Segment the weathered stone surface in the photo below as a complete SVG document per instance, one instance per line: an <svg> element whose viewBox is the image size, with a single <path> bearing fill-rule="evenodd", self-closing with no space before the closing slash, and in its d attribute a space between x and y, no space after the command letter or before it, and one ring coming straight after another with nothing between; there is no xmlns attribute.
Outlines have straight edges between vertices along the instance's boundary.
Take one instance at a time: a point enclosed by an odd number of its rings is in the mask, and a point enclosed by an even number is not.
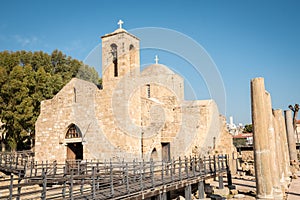
<svg viewBox="0 0 300 200"><path fill-rule="evenodd" d="M286 131L287 135L288 147L290 159L291 162L295 162L298 161L297 156L296 143L295 132L293 127L293 123L292 112L291 110L286 110L284 111L285 119Z"/></svg>
<svg viewBox="0 0 300 200"><path fill-rule="evenodd" d="M256 175L256 179L257 199L264 199L273 198L273 193L272 174L270 170L271 164L271 155L268 135L269 115L270 110L266 109L268 108L266 101L266 93L264 83L264 78L256 78L251 80L251 94L252 110L252 114L254 145L255 171Z"/></svg>
<svg viewBox="0 0 300 200"><path fill-rule="evenodd" d="M245 198L245 195L243 194L237 194L233 196L235 197L233 198L240 199Z"/></svg>
<svg viewBox="0 0 300 200"><path fill-rule="evenodd" d="M282 111L272 109L271 96L265 89L264 84L264 78L256 78L251 81L252 118L254 130L254 145L255 165L256 179L257 199L283 199L285 196L285 192L290 181L289 177L291 174L289 165L290 165L286 127Z"/></svg>
<svg viewBox="0 0 300 200"><path fill-rule="evenodd" d="M230 194L230 192L228 188L226 187L222 189L215 189L217 188L213 189L213 194L218 195L225 197Z"/></svg>
<svg viewBox="0 0 300 200"><path fill-rule="evenodd" d="M204 152L211 152L216 145L219 153L230 153L234 151L230 136L226 130L224 118L220 116L217 105L213 100L184 101L184 79L163 65L159 64L150 65L140 72L140 54L139 39L122 28L113 32L102 37L102 78L103 88L101 89L89 82L74 78L54 97L41 103L41 111L36 123L35 158L38 162L43 160L54 161L61 163L73 158L106 160L113 159L123 159L130 162L134 159L161 160L164 156L169 158L183 156L198 155ZM73 138L65 137L72 126L76 127L79 137ZM221 145L225 140L227 145Z"/></svg>
<svg viewBox="0 0 300 200"><path fill-rule="evenodd" d="M230 190L230 194L233 195L237 195L238 194L238 190Z"/></svg>

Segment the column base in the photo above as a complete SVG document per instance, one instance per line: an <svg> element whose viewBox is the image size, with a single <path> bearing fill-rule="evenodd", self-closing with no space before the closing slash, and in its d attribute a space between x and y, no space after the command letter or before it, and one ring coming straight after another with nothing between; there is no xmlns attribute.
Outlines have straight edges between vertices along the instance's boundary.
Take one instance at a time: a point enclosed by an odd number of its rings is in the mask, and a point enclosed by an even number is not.
<svg viewBox="0 0 300 200"><path fill-rule="evenodd" d="M274 196L272 195L257 195L256 198L256 200L274 200Z"/></svg>
<svg viewBox="0 0 300 200"><path fill-rule="evenodd" d="M272 196L274 196L274 200L283 200L284 198L284 194L281 188L274 188L273 193L274 191L274 195Z"/></svg>

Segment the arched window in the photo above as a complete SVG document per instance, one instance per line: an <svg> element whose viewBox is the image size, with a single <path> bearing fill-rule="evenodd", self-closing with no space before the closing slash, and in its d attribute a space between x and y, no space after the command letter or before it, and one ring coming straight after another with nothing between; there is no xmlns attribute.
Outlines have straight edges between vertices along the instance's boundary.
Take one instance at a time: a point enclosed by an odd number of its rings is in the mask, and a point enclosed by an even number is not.
<svg viewBox="0 0 300 200"><path fill-rule="evenodd" d="M130 51L134 49L134 45L133 47L132 43L129 47L129 49Z"/></svg>
<svg viewBox="0 0 300 200"><path fill-rule="evenodd" d="M118 60L117 49L117 45L113 43L112 45L111 43L111 51L113 59L114 67L114 76L117 77L118 77Z"/></svg>
<svg viewBox="0 0 300 200"><path fill-rule="evenodd" d="M71 124L68 129L67 134L66 132L66 137L65 137L66 139L77 138L81 138L82 135L79 128L74 124Z"/></svg>

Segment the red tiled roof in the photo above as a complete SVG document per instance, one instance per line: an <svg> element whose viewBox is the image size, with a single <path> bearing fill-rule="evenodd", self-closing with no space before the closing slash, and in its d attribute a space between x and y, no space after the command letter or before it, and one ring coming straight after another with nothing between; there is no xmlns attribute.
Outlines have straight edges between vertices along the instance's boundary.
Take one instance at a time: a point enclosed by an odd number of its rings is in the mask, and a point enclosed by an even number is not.
<svg viewBox="0 0 300 200"><path fill-rule="evenodd" d="M253 137L253 133L242 133L244 134L239 134L232 137L234 138L246 138Z"/></svg>

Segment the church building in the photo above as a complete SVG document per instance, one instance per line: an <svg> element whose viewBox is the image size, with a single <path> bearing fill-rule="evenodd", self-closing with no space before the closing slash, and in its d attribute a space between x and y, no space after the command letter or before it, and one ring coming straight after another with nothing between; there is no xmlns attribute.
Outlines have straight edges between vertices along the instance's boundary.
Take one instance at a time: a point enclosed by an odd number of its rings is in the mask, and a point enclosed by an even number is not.
<svg viewBox="0 0 300 200"><path fill-rule="evenodd" d="M120 27L113 32L102 36L102 86L101 90L93 83L74 78L66 85L51 99L42 101L40 114L36 122L35 139L35 161L49 160L61 163L67 160L82 159L97 159L101 160L116 159L123 159L130 162L134 159L155 160L168 160L179 157L205 153L212 150L221 139L222 133L226 132L225 120L219 113L218 108L214 100L202 100L188 101L184 99L184 81L182 77L175 73L166 66L158 63L157 58L155 64L150 65L140 71L140 42L138 38L125 30L120 22Z"/></svg>

